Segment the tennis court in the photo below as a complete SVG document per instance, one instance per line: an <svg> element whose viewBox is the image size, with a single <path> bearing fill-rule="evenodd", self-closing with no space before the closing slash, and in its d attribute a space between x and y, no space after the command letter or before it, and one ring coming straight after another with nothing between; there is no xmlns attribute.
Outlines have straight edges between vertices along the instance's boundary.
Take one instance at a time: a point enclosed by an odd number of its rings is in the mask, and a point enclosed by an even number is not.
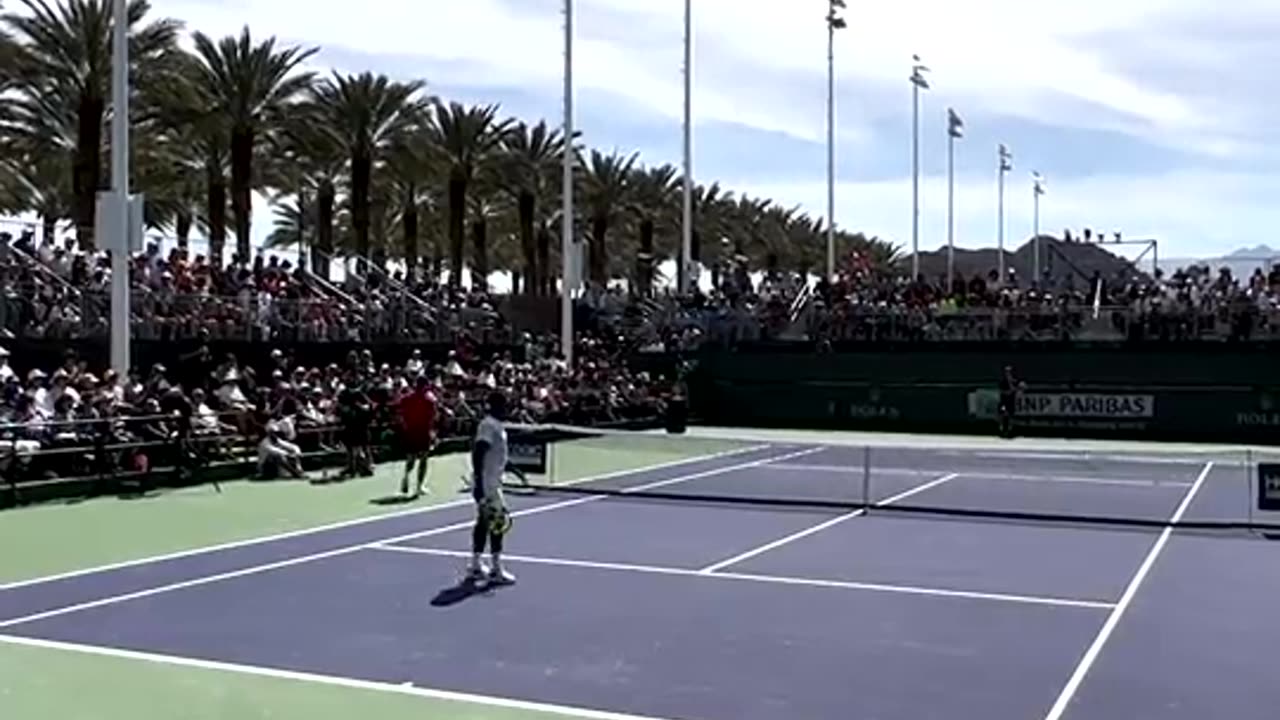
<svg viewBox="0 0 1280 720"><path fill-rule="evenodd" d="M456 587L469 544L470 508L461 501L257 542L0 584L0 648L100 657L292 683L322 698L336 690L431 700L428 717L731 720L798 718L1272 718L1280 699L1268 662L1280 639L1273 612L1280 595L1280 547L1264 538L1280 518L1257 510L1256 455L1242 451L1189 452L1044 450L1025 445L876 447L784 439L765 441L602 433L551 443L551 466L533 493L511 493L516 516L507 559L520 582L514 587L474 595ZM441 492L455 479L435 476Z"/></svg>

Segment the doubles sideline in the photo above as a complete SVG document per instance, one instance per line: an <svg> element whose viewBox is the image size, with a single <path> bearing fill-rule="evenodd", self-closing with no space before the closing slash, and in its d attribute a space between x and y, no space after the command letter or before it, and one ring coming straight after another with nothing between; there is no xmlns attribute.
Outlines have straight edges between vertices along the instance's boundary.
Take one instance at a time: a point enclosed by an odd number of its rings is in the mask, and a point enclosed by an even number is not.
<svg viewBox="0 0 1280 720"><path fill-rule="evenodd" d="M0 592L89 575L255 545L262 544L357 526L371 524L408 516L422 515L470 505L472 501L468 497L430 506L384 513L287 531L114 562L0 584ZM589 476L565 484L578 484L661 470L684 465L715 460L768 449L770 444L758 444L741 448L657 463L640 467Z"/></svg>

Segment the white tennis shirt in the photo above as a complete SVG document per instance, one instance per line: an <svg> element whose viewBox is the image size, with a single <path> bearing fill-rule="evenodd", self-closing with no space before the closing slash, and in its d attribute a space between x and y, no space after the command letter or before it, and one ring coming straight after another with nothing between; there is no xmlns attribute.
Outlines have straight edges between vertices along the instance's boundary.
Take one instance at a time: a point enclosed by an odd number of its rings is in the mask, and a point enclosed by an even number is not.
<svg viewBox="0 0 1280 720"><path fill-rule="evenodd" d="M508 451L507 432L502 422L490 415L486 415L480 423L477 429L475 441L487 443L489 447L482 462L480 484L485 498L501 498L501 488L503 473L508 463Z"/></svg>

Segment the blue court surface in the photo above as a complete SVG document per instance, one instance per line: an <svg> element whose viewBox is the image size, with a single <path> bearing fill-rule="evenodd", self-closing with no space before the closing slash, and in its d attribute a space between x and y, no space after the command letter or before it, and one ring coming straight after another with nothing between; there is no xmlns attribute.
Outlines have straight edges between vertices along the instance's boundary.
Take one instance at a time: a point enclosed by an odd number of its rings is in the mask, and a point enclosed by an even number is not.
<svg viewBox="0 0 1280 720"><path fill-rule="evenodd" d="M775 444L727 456L698 459L607 479L613 488L659 487L664 491L805 499L868 498L878 504L867 511L551 493L509 497L517 515L506 558L518 585L475 595L455 590L468 549L471 510L461 505L224 549L0 588L0 634L95 647L535 702L596 712L595 717L709 720L980 718L984 720L1275 718L1280 711L1280 688L1269 662L1280 646L1280 546L1249 530L1179 529L1178 523L1249 518L1250 487L1245 466L1192 458L1024 456L900 449L882 452L873 466L851 448ZM1111 514L1173 523L1167 526L1133 527L939 515L888 510L914 504L958 509Z"/></svg>

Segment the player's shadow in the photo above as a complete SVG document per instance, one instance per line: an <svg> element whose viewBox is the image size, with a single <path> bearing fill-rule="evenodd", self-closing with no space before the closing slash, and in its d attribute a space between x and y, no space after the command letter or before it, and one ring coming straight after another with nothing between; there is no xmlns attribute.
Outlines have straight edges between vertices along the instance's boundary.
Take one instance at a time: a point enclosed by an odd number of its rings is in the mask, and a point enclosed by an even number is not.
<svg viewBox="0 0 1280 720"><path fill-rule="evenodd" d="M420 499L410 495L403 495L397 494L373 498L369 500L369 504L380 506L394 506L412 503Z"/></svg>
<svg viewBox="0 0 1280 720"><path fill-rule="evenodd" d="M490 595L495 591L496 587L486 586L479 586L469 580L463 580L457 584L443 589L437 593L430 602L432 607L441 608L449 608L474 597Z"/></svg>

